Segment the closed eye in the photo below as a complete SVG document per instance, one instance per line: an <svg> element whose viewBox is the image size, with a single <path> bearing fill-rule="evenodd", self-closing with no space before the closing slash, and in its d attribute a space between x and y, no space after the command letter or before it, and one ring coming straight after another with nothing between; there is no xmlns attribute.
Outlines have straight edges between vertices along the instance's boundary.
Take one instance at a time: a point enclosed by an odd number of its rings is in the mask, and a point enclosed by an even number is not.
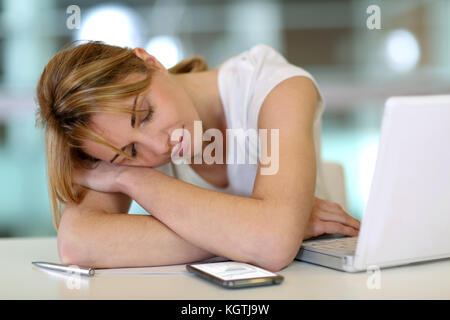
<svg viewBox="0 0 450 320"><path fill-rule="evenodd" d="M149 105L149 110L146 116L141 120L141 124L146 122L150 120L154 112L152 107L150 106ZM130 146L132 146L132 150L131 148L132 153L132 157L135 158L137 155L137 153L135 148L135 144L134 143Z"/></svg>
<svg viewBox="0 0 450 320"><path fill-rule="evenodd" d="M151 107L149 107L149 110L146 116L142 119L141 123L150 120L153 114L153 108Z"/></svg>

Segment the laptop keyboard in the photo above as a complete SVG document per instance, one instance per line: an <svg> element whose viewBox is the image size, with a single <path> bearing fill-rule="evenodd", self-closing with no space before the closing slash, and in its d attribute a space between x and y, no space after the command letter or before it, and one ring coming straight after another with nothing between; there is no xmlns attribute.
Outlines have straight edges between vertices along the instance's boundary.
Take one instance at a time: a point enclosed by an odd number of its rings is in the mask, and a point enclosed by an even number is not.
<svg viewBox="0 0 450 320"><path fill-rule="evenodd" d="M303 241L302 246L306 249L311 251L315 251L323 253L332 255L341 256L354 255L356 250L357 241L358 237L343 237L343 238L320 240L309 240Z"/></svg>

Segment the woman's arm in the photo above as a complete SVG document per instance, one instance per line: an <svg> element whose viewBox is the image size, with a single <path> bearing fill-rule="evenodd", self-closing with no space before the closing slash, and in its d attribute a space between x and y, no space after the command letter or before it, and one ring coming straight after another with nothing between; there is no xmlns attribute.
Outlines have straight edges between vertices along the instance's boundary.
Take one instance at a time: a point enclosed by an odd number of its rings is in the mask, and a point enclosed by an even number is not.
<svg viewBox="0 0 450 320"><path fill-rule="evenodd" d="M272 216L275 210L263 200L236 196L204 189L171 177L151 168L131 167L123 172L120 180L126 193L135 199L141 206L183 238L196 246L220 256L226 257L232 260L241 261L259 265L264 268L275 269L280 253L271 249L276 247L282 248L283 244L278 237L280 231L278 227L282 223L277 223ZM278 244L274 244L275 240Z"/></svg>
<svg viewBox="0 0 450 320"><path fill-rule="evenodd" d="M213 257L215 255L193 245L180 237L170 229L152 216L127 214L131 203L131 198L124 194L99 192L94 190L88 190L86 196L79 205L67 205L64 210L58 230L58 250L61 261L65 264L102 268L169 265L170 264L178 264L202 260Z"/></svg>
<svg viewBox="0 0 450 320"><path fill-rule="evenodd" d="M292 261L300 247L313 205L316 173L313 134L313 122L315 109L317 102L317 93L311 80L301 77L295 77L282 82L267 97L261 109L258 122L260 129L279 129L279 154L278 173L271 175L261 175L261 163L259 166L252 197L241 197L203 189L168 176L151 168L128 167L119 177L119 184L122 191L137 201L141 206L183 238L202 249L233 260L248 262L272 270L280 270ZM268 149L271 150L270 139Z"/></svg>

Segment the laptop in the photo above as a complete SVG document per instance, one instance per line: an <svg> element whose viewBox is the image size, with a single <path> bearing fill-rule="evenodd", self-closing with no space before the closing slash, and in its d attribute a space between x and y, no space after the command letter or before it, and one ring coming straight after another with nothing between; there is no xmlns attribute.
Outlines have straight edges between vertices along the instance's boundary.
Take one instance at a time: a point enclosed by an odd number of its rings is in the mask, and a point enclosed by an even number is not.
<svg viewBox="0 0 450 320"><path fill-rule="evenodd" d="M347 272L358 272L378 268L384 268L450 257L450 95L434 95L432 96L415 96L393 97L387 99L383 115L380 140L376 164L368 200L364 212L358 237L346 237L331 235L303 241L300 249L295 259Z"/></svg>

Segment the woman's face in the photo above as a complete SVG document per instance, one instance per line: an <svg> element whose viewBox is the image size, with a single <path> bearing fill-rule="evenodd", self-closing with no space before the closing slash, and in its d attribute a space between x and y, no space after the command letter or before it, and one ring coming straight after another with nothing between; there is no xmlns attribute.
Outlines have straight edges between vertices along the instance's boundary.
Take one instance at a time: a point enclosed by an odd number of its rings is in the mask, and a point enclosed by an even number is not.
<svg viewBox="0 0 450 320"><path fill-rule="evenodd" d="M123 103L131 109L135 106L136 110L143 109L135 113L135 120L130 114L95 113L91 116L89 127L119 149L130 155L135 155L134 159L128 160L107 147L92 141L86 141L83 146L83 150L89 155L101 160L120 165L135 166L156 167L171 161L171 150L179 141L171 141L171 135L174 130L184 128L192 135L195 120L200 120L198 113L190 97L182 87L172 79L165 68L157 62L160 66L153 74L150 86L140 94L124 100ZM134 82L144 78L144 75L132 74L125 81ZM191 153L194 157L191 144Z"/></svg>

